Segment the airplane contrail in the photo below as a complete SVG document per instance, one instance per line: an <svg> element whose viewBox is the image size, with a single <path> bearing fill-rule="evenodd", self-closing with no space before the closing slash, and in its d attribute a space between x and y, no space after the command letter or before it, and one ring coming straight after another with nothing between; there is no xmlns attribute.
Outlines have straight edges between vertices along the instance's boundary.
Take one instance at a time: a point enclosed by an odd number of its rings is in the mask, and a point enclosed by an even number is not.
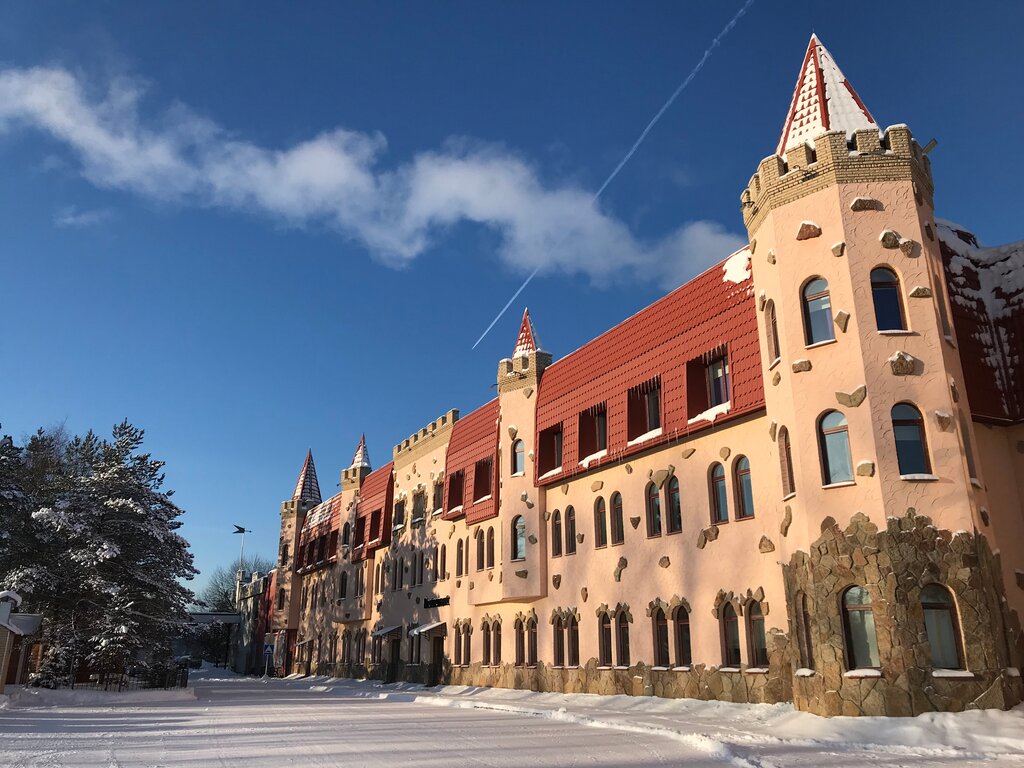
<svg viewBox="0 0 1024 768"><path fill-rule="evenodd" d="M714 50L748 10L755 0L747 0L744 4L707 47L701 58L687 76L674 91L646 126L629 150L593 196L592 203L596 203L606 189L632 157L663 115L703 68ZM528 276L473 345L472 349L476 348L496 324L516 299L539 272L541 266L537 266ZM555 245L554 249L559 248L569 234L565 234Z"/></svg>

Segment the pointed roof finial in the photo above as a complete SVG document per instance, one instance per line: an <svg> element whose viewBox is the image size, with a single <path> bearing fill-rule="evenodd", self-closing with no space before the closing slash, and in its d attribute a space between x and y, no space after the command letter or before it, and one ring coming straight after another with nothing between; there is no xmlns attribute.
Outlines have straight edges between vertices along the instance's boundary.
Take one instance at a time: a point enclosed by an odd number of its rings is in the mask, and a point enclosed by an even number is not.
<svg viewBox="0 0 1024 768"><path fill-rule="evenodd" d="M845 130L849 138L855 130L879 128L868 110L836 64L834 59L815 34L812 34L776 152L780 156L790 149L803 143L810 142L826 131L835 130Z"/></svg>
<svg viewBox="0 0 1024 768"><path fill-rule="evenodd" d="M296 484L292 499L293 501L306 500L311 501L315 504L320 504L322 500L312 455L311 448L308 452Z"/></svg>
<svg viewBox="0 0 1024 768"><path fill-rule="evenodd" d="M363 433L356 449L350 468L355 468L364 467L371 470L371 466L365 439L365 433Z"/></svg>
<svg viewBox="0 0 1024 768"><path fill-rule="evenodd" d="M520 354L525 354L538 351L538 346L528 308L525 308L515 348L513 352L513 357Z"/></svg>

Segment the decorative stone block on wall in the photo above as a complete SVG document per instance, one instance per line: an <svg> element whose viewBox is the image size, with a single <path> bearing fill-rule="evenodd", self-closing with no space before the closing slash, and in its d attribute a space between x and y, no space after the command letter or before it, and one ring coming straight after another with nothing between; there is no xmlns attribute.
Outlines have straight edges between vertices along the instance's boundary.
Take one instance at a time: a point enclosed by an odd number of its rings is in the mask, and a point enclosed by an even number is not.
<svg viewBox="0 0 1024 768"><path fill-rule="evenodd" d="M796 238L799 241L815 238L821 236L822 232L821 227L815 223L810 221L803 221L800 225Z"/></svg>

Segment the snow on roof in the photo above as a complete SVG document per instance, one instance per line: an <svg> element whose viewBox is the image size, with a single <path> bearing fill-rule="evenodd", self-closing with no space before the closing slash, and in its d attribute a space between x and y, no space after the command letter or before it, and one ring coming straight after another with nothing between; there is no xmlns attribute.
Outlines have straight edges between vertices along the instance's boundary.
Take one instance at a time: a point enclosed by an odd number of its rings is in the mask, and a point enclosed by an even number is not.
<svg viewBox="0 0 1024 768"><path fill-rule="evenodd" d="M0 600L10 600L14 602L15 606L20 606L22 602L21 596L17 593L13 591L9 590L0 591Z"/></svg>
<svg viewBox="0 0 1024 768"><path fill-rule="evenodd" d="M776 152L779 156L802 143L808 143L829 130L844 130L850 137L854 131L878 127L870 113L838 67L833 57L816 36L812 34Z"/></svg>
<svg viewBox="0 0 1024 768"><path fill-rule="evenodd" d="M371 466L365 439L365 433L363 433L357 446L350 468L366 467L368 470Z"/></svg>
<svg viewBox="0 0 1024 768"><path fill-rule="evenodd" d="M310 500L317 504L321 503L322 500L318 484L315 467L313 461L311 450L309 450L298 478L292 498L293 501L304 500Z"/></svg>
<svg viewBox="0 0 1024 768"><path fill-rule="evenodd" d="M527 307L524 312L515 348L513 352L513 357L522 354L527 354L538 350L538 346L528 309Z"/></svg>

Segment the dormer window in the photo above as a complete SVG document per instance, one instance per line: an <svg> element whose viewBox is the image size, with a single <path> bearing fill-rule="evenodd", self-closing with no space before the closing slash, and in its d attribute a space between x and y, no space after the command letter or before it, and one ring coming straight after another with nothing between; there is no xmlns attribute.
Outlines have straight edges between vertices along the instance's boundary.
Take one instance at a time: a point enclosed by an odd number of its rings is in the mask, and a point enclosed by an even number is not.
<svg viewBox="0 0 1024 768"><path fill-rule="evenodd" d="M627 439L631 441L641 437L661 428L661 397L660 376L629 390L627 405Z"/></svg>
<svg viewBox="0 0 1024 768"><path fill-rule="evenodd" d="M465 482L463 470L460 470L449 475L448 502L448 511L461 507L463 503L464 486Z"/></svg>
<svg viewBox="0 0 1024 768"><path fill-rule="evenodd" d="M433 510L436 511L442 510L444 506L444 486L443 482L438 482L434 485L433 496Z"/></svg>
<svg viewBox="0 0 1024 768"><path fill-rule="evenodd" d="M713 359L707 364L707 382L709 397L709 406L713 407L728 402L730 397L729 376L729 368L727 359L724 355Z"/></svg>
<svg viewBox="0 0 1024 768"><path fill-rule="evenodd" d="M474 474L474 502L491 496L492 472L493 463L491 457L477 462L476 462Z"/></svg>
<svg viewBox="0 0 1024 768"><path fill-rule="evenodd" d="M590 457L607 449L607 410L605 402L591 408L579 414L579 460L583 461Z"/></svg>
<svg viewBox="0 0 1024 768"><path fill-rule="evenodd" d="M373 511L371 514L371 540L379 539L381 535L381 526L382 510L378 509Z"/></svg>
<svg viewBox="0 0 1024 768"><path fill-rule="evenodd" d="M539 442L538 471L541 475L562 468L562 425L560 424L544 430L540 433Z"/></svg>
<svg viewBox="0 0 1024 768"><path fill-rule="evenodd" d="M731 389L729 359L726 351L723 347L691 360L687 364L686 376L687 380L687 409L691 419L713 408L724 405L730 401Z"/></svg>
<svg viewBox="0 0 1024 768"><path fill-rule="evenodd" d="M395 503L394 508L393 524L395 528L404 525L405 521L405 500L401 500Z"/></svg>

